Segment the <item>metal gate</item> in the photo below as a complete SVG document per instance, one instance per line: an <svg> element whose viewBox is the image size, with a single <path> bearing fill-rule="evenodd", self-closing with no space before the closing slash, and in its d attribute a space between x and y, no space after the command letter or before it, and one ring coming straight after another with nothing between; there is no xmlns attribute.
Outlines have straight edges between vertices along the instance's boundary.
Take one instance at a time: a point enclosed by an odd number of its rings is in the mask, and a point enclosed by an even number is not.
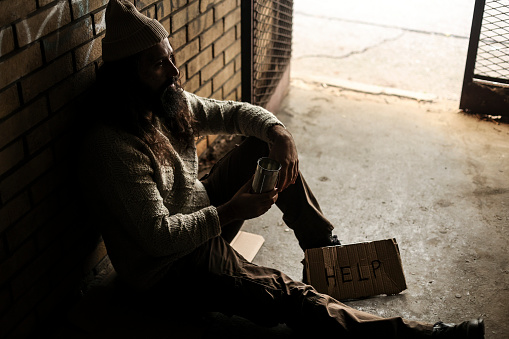
<svg viewBox="0 0 509 339"><path fill-rule="evenodd" d="M468 112L493 115L500 115L505 118L509 117L509 0L476 0L469 45L463 86L460 103L460 108Z"/></svg>
<svg viewBox="0 0 509 339"><path fill-rule="evenodd" d="M242 100L265 107L290 64L291 54L293 6L293 0L242 0L241 4L242 16Z"/></svg>

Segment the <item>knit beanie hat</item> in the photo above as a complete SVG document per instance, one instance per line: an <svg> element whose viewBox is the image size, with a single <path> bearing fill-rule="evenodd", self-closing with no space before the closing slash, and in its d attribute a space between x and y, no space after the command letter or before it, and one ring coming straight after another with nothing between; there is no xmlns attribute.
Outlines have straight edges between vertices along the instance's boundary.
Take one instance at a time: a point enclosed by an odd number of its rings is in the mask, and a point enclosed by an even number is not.
<svg viewBox="0 0 509 339"><path fill-rule="evenodd" d="M135 54L151 47L158 43L169 35L165 29L157 20L149 18L139 12L133 4L125 0L110 0L106 9L105 20L106 18L106 34L102 41L103 60L107 62L121 59Z"/></svg>

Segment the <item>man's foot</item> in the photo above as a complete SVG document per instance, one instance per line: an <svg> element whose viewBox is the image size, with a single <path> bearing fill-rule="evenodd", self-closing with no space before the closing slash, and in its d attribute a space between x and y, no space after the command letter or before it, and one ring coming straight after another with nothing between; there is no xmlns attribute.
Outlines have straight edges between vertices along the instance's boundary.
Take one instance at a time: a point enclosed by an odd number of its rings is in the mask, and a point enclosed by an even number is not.
<svg viewBox="0 0 509 339"><path fill-rule="evenodd" d="M446 324L442 322L436 323L433 328L432 337L442 338L461 339L484 339L485 328L483 319L473 319L475 320L466 321L456 325L454 324Z"/></svg>

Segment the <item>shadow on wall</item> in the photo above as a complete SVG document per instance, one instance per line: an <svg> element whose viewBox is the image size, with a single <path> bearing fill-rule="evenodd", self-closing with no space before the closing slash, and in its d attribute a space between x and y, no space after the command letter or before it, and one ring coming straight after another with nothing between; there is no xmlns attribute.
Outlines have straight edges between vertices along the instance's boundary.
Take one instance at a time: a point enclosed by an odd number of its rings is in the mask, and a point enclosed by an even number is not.
<svg viewBox="0 0 509 339"><path fill-rule="evenodd" d="M77 186L78 169L84 165L75 157L82 127L95 110L95 103L87 91L93 83L101 61L101 41L105 33L104 19L106 0L0 1L0 274L0 338L23 338L62 322L62 317L71 304L75 303L101 269L110 267L105 248L92 220L87 220L87 213ZM236 100L241 99L240 68L240 0L159 0L155 1L135 1L136 7L149 17L158 19L170 34L170 39L181 66L182 82L187 90L207 97Z"/></svg>

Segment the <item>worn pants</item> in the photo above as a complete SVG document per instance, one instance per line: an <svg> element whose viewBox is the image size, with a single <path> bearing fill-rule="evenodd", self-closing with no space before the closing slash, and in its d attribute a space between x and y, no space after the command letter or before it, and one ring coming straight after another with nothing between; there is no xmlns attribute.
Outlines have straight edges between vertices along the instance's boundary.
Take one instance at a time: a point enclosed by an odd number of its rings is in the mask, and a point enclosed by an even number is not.
<svg viewBox="0 0 509 339"><path fill-rule="evenodd" d="M384 318L353 309L326 295L317 292L312 286L293 280L278 270L256 265L247 261L228 244L241 225L226 225L223 236L211 239L191 253L177 261L172 267L164 280L153 289L172 293L172 299L182 297L181 302L204 311L215 311L230 315L238 315L261 325L272 326L283 323L303 334L322 335L340 338L418 338L430 336L432 325L396 318ZM296 183L280 193L276 205L281 209L285 223L293 229L300 245L303 249L319 246L327 241L333 227L322 214L317 202L301 175ZM214 166L210 173L203 181L214 205L219 205L229 200L253 175L257 158L268 155L269 150L266 144L255 138L247 138L243 143L230 152Z"/></svg>

